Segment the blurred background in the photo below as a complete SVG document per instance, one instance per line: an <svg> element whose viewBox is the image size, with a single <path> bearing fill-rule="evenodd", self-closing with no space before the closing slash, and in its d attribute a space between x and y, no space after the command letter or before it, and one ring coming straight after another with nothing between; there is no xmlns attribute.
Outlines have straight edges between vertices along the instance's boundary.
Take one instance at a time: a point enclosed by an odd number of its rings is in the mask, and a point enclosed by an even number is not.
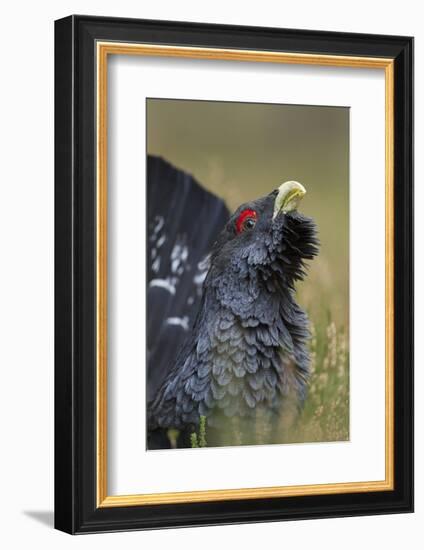
<svg viewBox="0 0 424 550"><path fill-rule="evenodd" d="M147 153L161 157L195 177L199 183L223 199L232 212L242 203L267 194L286 180L297 180L306 187L307 193L299 208L304 213L314 218L317 224L321 246L319 255L310 265L307 279L297 285L298 302L307 310L311 323L311 341L312 373L308 398L300 420L290 434L284 434L284 442L329 441L349 439L349 166L349 108L333 107L157 99L147 99ZM193 224L206 223L206 220L193 220Z"/></svg>

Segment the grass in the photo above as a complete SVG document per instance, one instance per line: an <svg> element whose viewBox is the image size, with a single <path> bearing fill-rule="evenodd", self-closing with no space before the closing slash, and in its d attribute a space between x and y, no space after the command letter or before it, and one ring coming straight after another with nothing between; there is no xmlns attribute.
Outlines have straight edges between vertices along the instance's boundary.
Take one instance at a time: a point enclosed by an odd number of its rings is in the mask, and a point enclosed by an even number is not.
<svg viewBox="0 0 424 550"><path fill-rule="evenodd" d="M342 441L349 440L349 296L347 246L343 247L340 241L337 248L334 243L330 246L322 241L320 255L310 263L307 278L298 287L297 293L299 302L308 313L311 333L310 349L311 359L311 373L307 398L299 419L288 435L287 441L292 442ZM338 262L335 256L334 250L338 250Z"/></svg>
<svg viewBox="0 0 424 550"><path fill-rule="evenodd" d="M206 434L206 416L200 416L199 427L199 431L191 433L190 439L192 448L200 448L207 447Z"/></svg>
<svg viewBox="0 0 424 550"><path fill-rule="evenodd" d="M285 438L284 442L344 441L349 439L349 361L348 340L345 330L330 319L327 324L316 326L311 322L311 375L308 394L305 404L300 416Z"/></svg>

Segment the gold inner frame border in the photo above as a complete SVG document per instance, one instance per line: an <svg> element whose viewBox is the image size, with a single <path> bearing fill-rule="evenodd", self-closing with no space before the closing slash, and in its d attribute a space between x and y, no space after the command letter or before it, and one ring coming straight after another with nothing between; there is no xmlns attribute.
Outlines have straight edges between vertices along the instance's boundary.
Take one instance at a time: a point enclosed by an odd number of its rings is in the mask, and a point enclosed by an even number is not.
<svg viewBox="0 0 424 550"><path fill-rule="evenodd" d="M96 227L97 238L96 271L97 278L96 313L97 328L96 341L96 398L97 402L96 417L96 437L97 507L111 507L203 502L280 497L384 491L394 490L394 268L394 60L390 58L381 58L227 49L96 41L97 82L96 97L97 104L96 121L97 138L96 161L97 218ZM225 489L179 492L120 495L109 496L107 492L107 64L109 55L129 55L256 62L379 69L384 69L385 73L385 358L385 480L321 484Z"/></svg>

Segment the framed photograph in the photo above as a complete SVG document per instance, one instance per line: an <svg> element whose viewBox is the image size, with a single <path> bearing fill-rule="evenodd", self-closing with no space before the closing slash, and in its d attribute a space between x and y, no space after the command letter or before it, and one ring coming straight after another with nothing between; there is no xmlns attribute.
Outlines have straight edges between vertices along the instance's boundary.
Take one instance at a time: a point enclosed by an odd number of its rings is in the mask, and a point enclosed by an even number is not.
<svg viewBox="0 0 424 550"><path fill-rule="evenodd" d="M404 37L73 16L55 22L55 526L62 531L78 533L404 512L413 510L413 38Z"/></svg>

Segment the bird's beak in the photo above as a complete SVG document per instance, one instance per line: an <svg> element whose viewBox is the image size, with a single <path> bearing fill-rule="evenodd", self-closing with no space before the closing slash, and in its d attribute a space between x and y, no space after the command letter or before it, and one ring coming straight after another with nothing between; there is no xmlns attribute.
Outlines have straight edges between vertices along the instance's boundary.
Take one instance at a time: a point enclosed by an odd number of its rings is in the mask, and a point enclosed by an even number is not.
<svg viewBox="0 0 424 550"><path fill-rule="evenodd" d="M274 203L274 207L273 220L277 215L281 211L285 213L290 212L296 209L300 201L306 193L306 189L299 182L293 181L287 181L280 185L278 189L278 193Z"/></svg>

